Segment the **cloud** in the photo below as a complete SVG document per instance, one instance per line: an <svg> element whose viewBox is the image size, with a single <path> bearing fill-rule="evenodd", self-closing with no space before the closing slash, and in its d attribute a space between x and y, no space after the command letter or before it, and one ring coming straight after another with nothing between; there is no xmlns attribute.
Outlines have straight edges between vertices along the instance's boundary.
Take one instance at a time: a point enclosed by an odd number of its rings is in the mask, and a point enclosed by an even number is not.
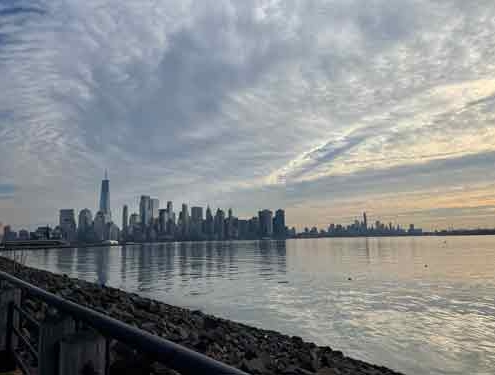
<svg viewBox="0 0 495 375"><path fill-rule="evenodd" d="M120 2L111 0L65 1L58 0L29 2L14 0L0 5L0 173L5 180L22 187L22 194L15 194L14 203L0 202L0 206L13 223L55 221L58 207L96 208L99 181L106 167L111 171L113 207L134 203L142 192L167 200L230 205L245 214L275 202L288 208L332 193L361 203L363 197L395 191L383 178L414 182L426 168L431 178L420 187L433 191L444 183L433 177L447 173L452 184L479 185L487 180L477 166L486 165L480 158L495 151L493 117L495 43L489 31L493 29L495 6L487 0L468 5L461 1L350 1L346 0L288 1L167 0L151 2ZM453 174L449 161L455 162L461 172ZM471 182L464 181L463 171L473 176ZM356 180L368 189L355 189Z"/></svg>

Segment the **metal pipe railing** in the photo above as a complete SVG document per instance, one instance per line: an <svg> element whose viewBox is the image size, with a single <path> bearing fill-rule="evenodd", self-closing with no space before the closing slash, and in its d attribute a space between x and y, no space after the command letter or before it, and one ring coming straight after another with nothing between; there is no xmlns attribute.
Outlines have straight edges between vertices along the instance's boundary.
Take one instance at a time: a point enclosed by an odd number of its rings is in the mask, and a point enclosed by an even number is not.
<svg viewBox="0 0 495 375"><path fill-rule="evenodd" d="M0 278L22 289L26 290L29 294L42 300L46 303L69 315L75 319L83 322L99 331L102 335L113 338L125 344L149 355L155 360L181 373L191 373L246 375L246 373L182 346L129 325L88 308L64 299L2 271L0 271Z"/></svg>

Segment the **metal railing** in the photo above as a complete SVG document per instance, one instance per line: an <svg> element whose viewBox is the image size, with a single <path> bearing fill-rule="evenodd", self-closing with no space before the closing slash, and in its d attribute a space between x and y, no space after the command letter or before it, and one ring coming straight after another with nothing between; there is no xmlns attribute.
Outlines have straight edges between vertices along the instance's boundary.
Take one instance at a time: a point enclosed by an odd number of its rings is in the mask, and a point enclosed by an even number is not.
<svg viewBox="0 0 495 375"><path fill-rule="evenodd" d="M28 295L36 298L53 308L92 328L106 338L106 359L105 374L109 375L110 362L109 353L111 340L116 340L150 357L155 361L183 374L220 374L247 375L246 373L182 346L129 325L88 308L62 298L4 272L0 271L0 279L5 281L14 286L21 289ZM15 310L19 319L24 319L32 328L39 330L40 324L26 311L22 307L10 302L7 320L7 349L11 352L23 373L29 374L29 367L17 351L12 347L13 337L16 336L21 345L31 354L35 361L39 361L37 349L32 344L13 323Z"/></svg>

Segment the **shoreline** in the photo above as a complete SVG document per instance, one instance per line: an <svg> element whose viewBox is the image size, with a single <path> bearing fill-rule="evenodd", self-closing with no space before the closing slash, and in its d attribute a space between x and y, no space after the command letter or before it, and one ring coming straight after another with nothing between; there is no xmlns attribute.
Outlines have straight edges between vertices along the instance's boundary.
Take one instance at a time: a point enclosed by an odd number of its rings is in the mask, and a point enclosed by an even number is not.
<svg viewBox="0 0 495 375"><path fill-rule="evenodd" d="M382 366L371 364L347 357L340 351L306 342L299 337L285 335L275 331L265 330L206 314L198 310L192 310L170 305L118 289L97 284L42 270L21 265L7 258L0 257L0 269L57 295L179 344L252 374L263 374L307 375L311 374L328 375L399 375L401 374ZM34 301L30 301L31 310L39 315L42 308ZM141 356L141 367L151 368L152 364ZM121 354L121 361L129 361L129 350ZM132 374L149 373L145 371ZM125 368L129 365L121 364ZM14 274L14 263L16 270Z"/></svg>
<svg viewBox="0 0 495 375"><path fill-rule="evenodd" d="M275 238L267 239L241 239L219 240L164 240L156 241L134 242L125 242L113 244L93 243L74 243L61 245L41 246L14 246L6 248L0 241L0 253L6 251L39 250L56 249L79 248L102 247L134 246L138 245L155 244L186 243L236 242L251 241L279 241L298 240L321 239L344 239L351 238L355 239L360 238L399 238L422 237L440 237L489 236L495 236L495 230L487 232L456 232L446 233L440 232L436 233L426 232L422 234L385 235L344 235L340 236L336 235L332 236L302 236L279 239Z"/></svg>

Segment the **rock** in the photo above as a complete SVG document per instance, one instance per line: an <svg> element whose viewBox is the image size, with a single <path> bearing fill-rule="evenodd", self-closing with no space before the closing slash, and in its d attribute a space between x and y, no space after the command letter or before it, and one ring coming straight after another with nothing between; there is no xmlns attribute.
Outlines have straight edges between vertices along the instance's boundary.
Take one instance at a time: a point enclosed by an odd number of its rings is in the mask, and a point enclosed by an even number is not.
<svg viewBox="0 0 495 375"><path fill-rule="evenodd" d="M251 374L263 374L265 367L263 361L259 358L254 358L256 359L249 360L245 360L242 362L241 369Z"/></svg>

